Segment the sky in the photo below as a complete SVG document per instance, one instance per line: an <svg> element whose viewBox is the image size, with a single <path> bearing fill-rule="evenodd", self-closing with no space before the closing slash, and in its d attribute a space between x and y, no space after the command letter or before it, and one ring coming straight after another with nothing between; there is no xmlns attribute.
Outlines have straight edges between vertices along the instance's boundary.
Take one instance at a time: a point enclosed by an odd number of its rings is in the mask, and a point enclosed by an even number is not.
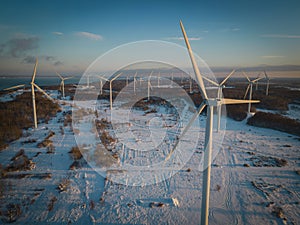
<svg viewBox="0 0 300 225"><path fill-rule="evenodd" d="M56 71L68 75L81 75L91 63L106 52L123 44L144 40L153 40L168 41L185 46L179 25L179 19L183 22L193 49L210 67L228 67L235 68L250 67L262 65L272 66L289 65L300 65L300 1L296 0L284 1L255 0L223 1L219 0L203 1L144 1L140 0L116 1L58 1L54 0L48 1L14 1L1 1L0 16L0 75L28 75L32 73L35 56L39 59L38 72L43 75L54 75ZM108 67L114 67L114 63L112 62Z"/></svg>

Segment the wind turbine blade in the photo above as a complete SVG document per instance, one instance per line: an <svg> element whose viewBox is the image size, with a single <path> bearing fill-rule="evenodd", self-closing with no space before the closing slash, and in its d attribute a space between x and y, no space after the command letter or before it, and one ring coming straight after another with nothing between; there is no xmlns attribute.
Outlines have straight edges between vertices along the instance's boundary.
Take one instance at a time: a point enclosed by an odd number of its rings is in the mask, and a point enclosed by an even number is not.
<svg viewBox="0 0 300 225"><path fill-rule="evenodd" d="M151 79L153 72L152 70L149 76L149 79Z"/></svg>
<svg viewBox="0 0 300 225"><path fill-rule="evenodd" d="M103 78L105 77L101 77L99 78L105 81L108 81L109 83L109 79Z"/></svg>
<svg viewBox="0 0 300 225"><path fill-rule="evenodd" d="M122 72L117 75L112 79L110 80L113 81L119 77L122 73Z"/></svg>
<svg viewBox="0 0 300 225"><path fill-rule="evenodd" d="M252 81L254 83L262 79L263 79L263 77L259 77L261 78L258 78Z"/></svg>
<svg viewBox="0 0 300 225"><path fill-rule="evenodd" d="M264 74L267 79L268 81L269 79L269 78L265 70L264 69Z"/></svg>
<svg viewBox="0 0 300 225"><path fill-rule="evenodd" d="M37 84L33 83L34 86L48 98L49 100L54 101L45 91L40 88Z"/></svg>
<svg viewBox="0 0 300 225"><path fill-rule="evenodd" d="M192 125L196 119L201 113L205 107L206 106L205 101L203 101L200 106L199 109L193 116L189 122L180 135L178 139L177 137L174 147L171 150L167 157L166 157L165 161L169 160L172 154L175 150L177 146L178 145L180 140L186 133Z"/></svg>
<svg viewBox="0 0 300 225"><path fill-rule="evenodd" d="M38 63L38 58L36 58L36 62L34 67L32 79L31 83L34 83L35 78L36 74L37 67Z"/></svg>
<svg viewBox="0 0 300 225"><path fill-rule="evenodd" d="M204 79L209 82L216 86L219 86L219 84L203 76L203 80Z"/></svg>
<svg viewBox="0 0 300 225"><path fill-rule="evenodd" d="M20 84L22 85L18 85L7 88L3 89L4 91L20 88L18 87L23 87L26 85L24 84Z"/></svg>
<svg viewBox="0 0 300 225"><path fill-rule="evenodd" d="M252 103L258 103L261 101L257 100L247 100L233 99L229 99L225 98L221 100L222 105L223 104L227 104L225 105L230 104L237 104Z"/></svg>
<svg viewBox="0 0 300 225"><path fill-rule="evenodd" d="M228 75L227 76L220 84L221 87L230 77L232 75L235 73L235 70L234 70Z"/></svg>
<svg viewBox="0 0 300 225"><path fill-rule="evenodd" d="M63 80L64 79L57 71L56 73L59 77L59 78Z"/></svg>
<svg viewBox="0 0 300 225"><path fill-rule="evenodd" d="M245 76L249 83L250 82L251 82L249 78L245 72L243 71L244 76Z"/></svg>
<svg viewBox="0 0 300 225"><path fill-rule="evenodd" d="M187 36L183 25L181 21L180 22L180 26L185 40L186 46L188 50L193 67L194 71L196 75L197 80L200 86L200 90L201 94L202 95L204 99L208 99L204 84L203 80L198 67L192 51L189 41Z"/></svg>
<svg viewBox="0 0 300 225"><path fill-rule="evenodd" d="M63 79L65 80L72 79L74 77L72 76L73 77L67 77Z"/></svg>
<svg viewBox="0 0 300 225"><path fill-rule="evenodd" d="M250 86L250 84L248 84L244 97L244 99L245 99L249 90Z"/></svg>

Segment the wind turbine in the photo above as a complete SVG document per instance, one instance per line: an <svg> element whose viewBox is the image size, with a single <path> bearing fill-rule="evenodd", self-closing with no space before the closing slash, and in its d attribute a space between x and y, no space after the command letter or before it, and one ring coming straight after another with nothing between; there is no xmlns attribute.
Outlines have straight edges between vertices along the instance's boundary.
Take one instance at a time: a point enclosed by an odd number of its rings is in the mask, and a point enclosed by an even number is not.
<svg viewBox="0 0 300 225"><path fill-rule="evenodd" d="M223 81L219 84L214 81L211 80L205 77L203 77L205 80L218 87L217 98L221 99L222 97L222 91L225 83L230 77L230 76L234 74L235 70L234 70L229 74L227 75ZM220 129L221 113L221 106L218 106L217 109L218 118L217 123L217 133Z"/></svg>
<svg viewBox="0 0 300 225"><path fill-rule="evenodd" d="M249 83L246 90L244 97L244 99L245 99L250 88L249 99L250 101L252 98L253 83L254 84L259 80L263 78L257 78L251 81L244 71L243 72L244 76L246 77ZM248 114L250 114L251 108L251 102L249 102L248 105Z"/></svg>
<svg viewBox="0 0 300 225"><path fill-rule="evenodd" d="M113 98L112 93L112 82L119 77L122 73L123 72L120 73L109 81L110 87L110 110L112 110L112 96Z"/></svg>
<svg viewBox="0 0 300 225"><path fill-rule="evenodd" d="M201 225L208 225L209 202L210 188L210 177L211 165L212 143L213 119L213 111L214 107L225 104L235 104L248 103L250 102L255 103L260 102L255 100L250 101L246 100L219 98L208 98L205 88L203 80L198 67L195 59L183 25L181 21L180 22L181 28L189 55L193 66L194 71L196 75L196 79L200 87L200 91L203 99L204 99L199 108L198 112L194 114L194 115L177 140L173 149L165 159L168 160L178 144L180 139L187 131L192 125L194 121L207 105L207 117L206 121L205 142L204 163L203 182L202 202Z"/></svg>
<svg viewBox="0 0 300 225"><path fill-rule="evenodd" d="M148 88L147 86L148 92L148 102L150 99L150 87L152 90L151 81L151 77L153 72L152 70L148 78L148 86L147 84Z"/></svg>
<svg viewBox="0 0 300 225"><path fill-rule="evenodd" d="M50 96L35 83L34 83L36 75L36 71L38 63L38 59L36 57L36 62L34 68L31 83L30 81L31 89L32 98L33 108L34 126L36 129L37 127L37 118L36 109L35 92L35 88L37 89L45 95L49 100L54 101ZM5 90L9 90L25 86L25 84L20 84L22 85L18 85L4 89Z"/></svg>
<svg viewBox="0 0 300 225"><path fill-rule="evenodd" d="M36 109L35 92L35 88L36 88L46 96L49 100L54 101L49 95L36 84L34 83L36 75L36 71L38 63L38 59L36 57L36 62L34 67L31 83L30 82L31 86L32 98L33 106L34 122L35 129L36 127L37 129L37 118Z"/></svg>
<svg viewBox="0 0 300 225"><path fill-rule="evenodd" d="M109 80L103 77L98 75L100 82L100 95L104 94L103 93L103 80L106 81L110 82L109 81Z"/></svg>
<svg viewBox="0 0 300 225"><path fill-rule="evenodd" d="M266 78L267 82L266 89L266 96L268 96L269 92L269 83L270 79L265 70L264 69L264 74Z"/></svg>
<svg viewBox="0 0 300 225"><path fill-rule="evenodd" d="M157 86L160 87L160 72L158 73L157 82Z"/></svg>
<svg viewBox="0 0 300 225"><path fill-rule="evenodd" d="M136 94L136 85L137 79L136 81L137 71L134 76L133 84L134 88L134 94Z"/></svg>
<svg viewBox="0 0 300 225"><path fill-rule="evenodd" d="M61 76L57 71L56 73L59 77L61 80L60 88L61 88L63 96L63 98L65 98L64 83L64 81L70 79L74 77L65 77Z"/></svg>
<svg viewBox="0 0 300 225"><path fill-rule="evenodd" d="M89 76L91 75L87 75L87 86L89 89Z"/></svg>
<svg viewBox="0 0 300 225"><path fill-rule="evenodd" d="M192 78L190 76L189 83L189 91L191 95L192 93Z"/></svg>

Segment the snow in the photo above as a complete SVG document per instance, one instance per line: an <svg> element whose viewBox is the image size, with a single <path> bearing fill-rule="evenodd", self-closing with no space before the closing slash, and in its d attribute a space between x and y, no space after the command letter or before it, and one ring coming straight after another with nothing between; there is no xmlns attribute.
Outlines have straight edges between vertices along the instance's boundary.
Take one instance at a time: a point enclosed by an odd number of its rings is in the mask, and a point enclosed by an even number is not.
<svg viewBox="0 0 300 225"><path fill-rule="evenodd" d="M85 151L93 151L100 141L97 132L93 127L95 108L101 117L111 120L108 101L85 102L74 108L71 101L66 100L61 112L47 124L39 124L37 129L24 131L24 137L12 142L7 149L0 151L0 161L3 167L9 164L12 157L22 148L26 154L36 165L32 171L9 172L8 177L0 179L1 184L0 195L0 219L5 222L4 214L9 203L20 204L21 213L13 224L65 224L69 223L80 224L200 224L202 189L202 178L201 163L203 152L205 117L201 116L199 121L192 128L188 136L184 138L182 144L186 151L178 151L173 159L178 164L172 168L169 163L165 168L159 162L169 151L168 147L175 137L184 127L193 113L186 106L182 112L182 126L173 121L165 108L159 108L157 113L146 114L138 110L132 110L130 126L121 125L121 115L115 117L116 121L114 129L124 132L129 129L138 136L127 139L120 134L115 144L117 150L123 152L120 156L120 164L98 171L92 163L78 169L69 170L73 160L68 153L73 146L86 144ZM215 154L212 167L209 224L300 224L300 175L295 172L300 170L300 160L299 156L300 142L299 137L273 130L248 126L245 121L239 122L222 118L222 123L226 122L226 126L222 126L221 134L213 133ZM80 133L75 135L71 126L63 126L63 112L80 110L80 107L91 110L73 125ZM288 161L286 166L255 167L252 160L254 156L274 157ZM165 140L161 137L167 133L171 137L167 142L159 146L159 152L133 150L144 144L143 140L153 144L153 140ZM56 132L52 138L55 149L54 154L47 154L47 148L37 148L36 145L46 137L50 130ZM56 188L64 181L68 187L61 192ZM277 217L274 213L280 207L283 212L282 218ZM147 129L155 130L155 134L149 135L146 139ZM139 170L135 171L132 166L143 171L147 179L143 179ZM195 147L192 141L196 136L201 136ZM36 143L23 143L29 139L36 139ZM27 174L24 178L17 178L12 175ZM164 124L173 125L173 128L165 129ZM61 134L60 125L65 131ZM127 140L126 146L121 145ZM148 121L147 126L142 125ZM180 158L186 156L187 160Z"/></svg>

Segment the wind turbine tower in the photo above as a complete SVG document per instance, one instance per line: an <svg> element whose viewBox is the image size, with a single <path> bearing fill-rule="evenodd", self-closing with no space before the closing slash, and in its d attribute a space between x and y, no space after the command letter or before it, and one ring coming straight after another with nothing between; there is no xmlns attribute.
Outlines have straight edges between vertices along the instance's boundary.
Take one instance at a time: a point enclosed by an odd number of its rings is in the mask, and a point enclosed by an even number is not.
<svg viewBox="0 0 300 225"><path fill-rule="evenodd" d="M175 146L166 158L167 161L171 156L179 142L180 139L187 131L192 125L194 121L207 105L207 114L205 135L204 156L203 189L202 195L201 220L201 225L208 225L209 204L210 188L210 178L211 166L212 144L213 120L213 111L215 107L225 104L235 104L248 103L250 102L255 103L260 102L254 100L250 101L246 100L218 98L209 98L207 95L203 80L201 75L197 64L195 59L187 36L185 30L181 21L180 20L180 24L186 45L196 77L196 79L199 85L201 94L203 99L204 99L200 106L198 111L194 115L182 132L180 136L176 141Z"/></svg>

